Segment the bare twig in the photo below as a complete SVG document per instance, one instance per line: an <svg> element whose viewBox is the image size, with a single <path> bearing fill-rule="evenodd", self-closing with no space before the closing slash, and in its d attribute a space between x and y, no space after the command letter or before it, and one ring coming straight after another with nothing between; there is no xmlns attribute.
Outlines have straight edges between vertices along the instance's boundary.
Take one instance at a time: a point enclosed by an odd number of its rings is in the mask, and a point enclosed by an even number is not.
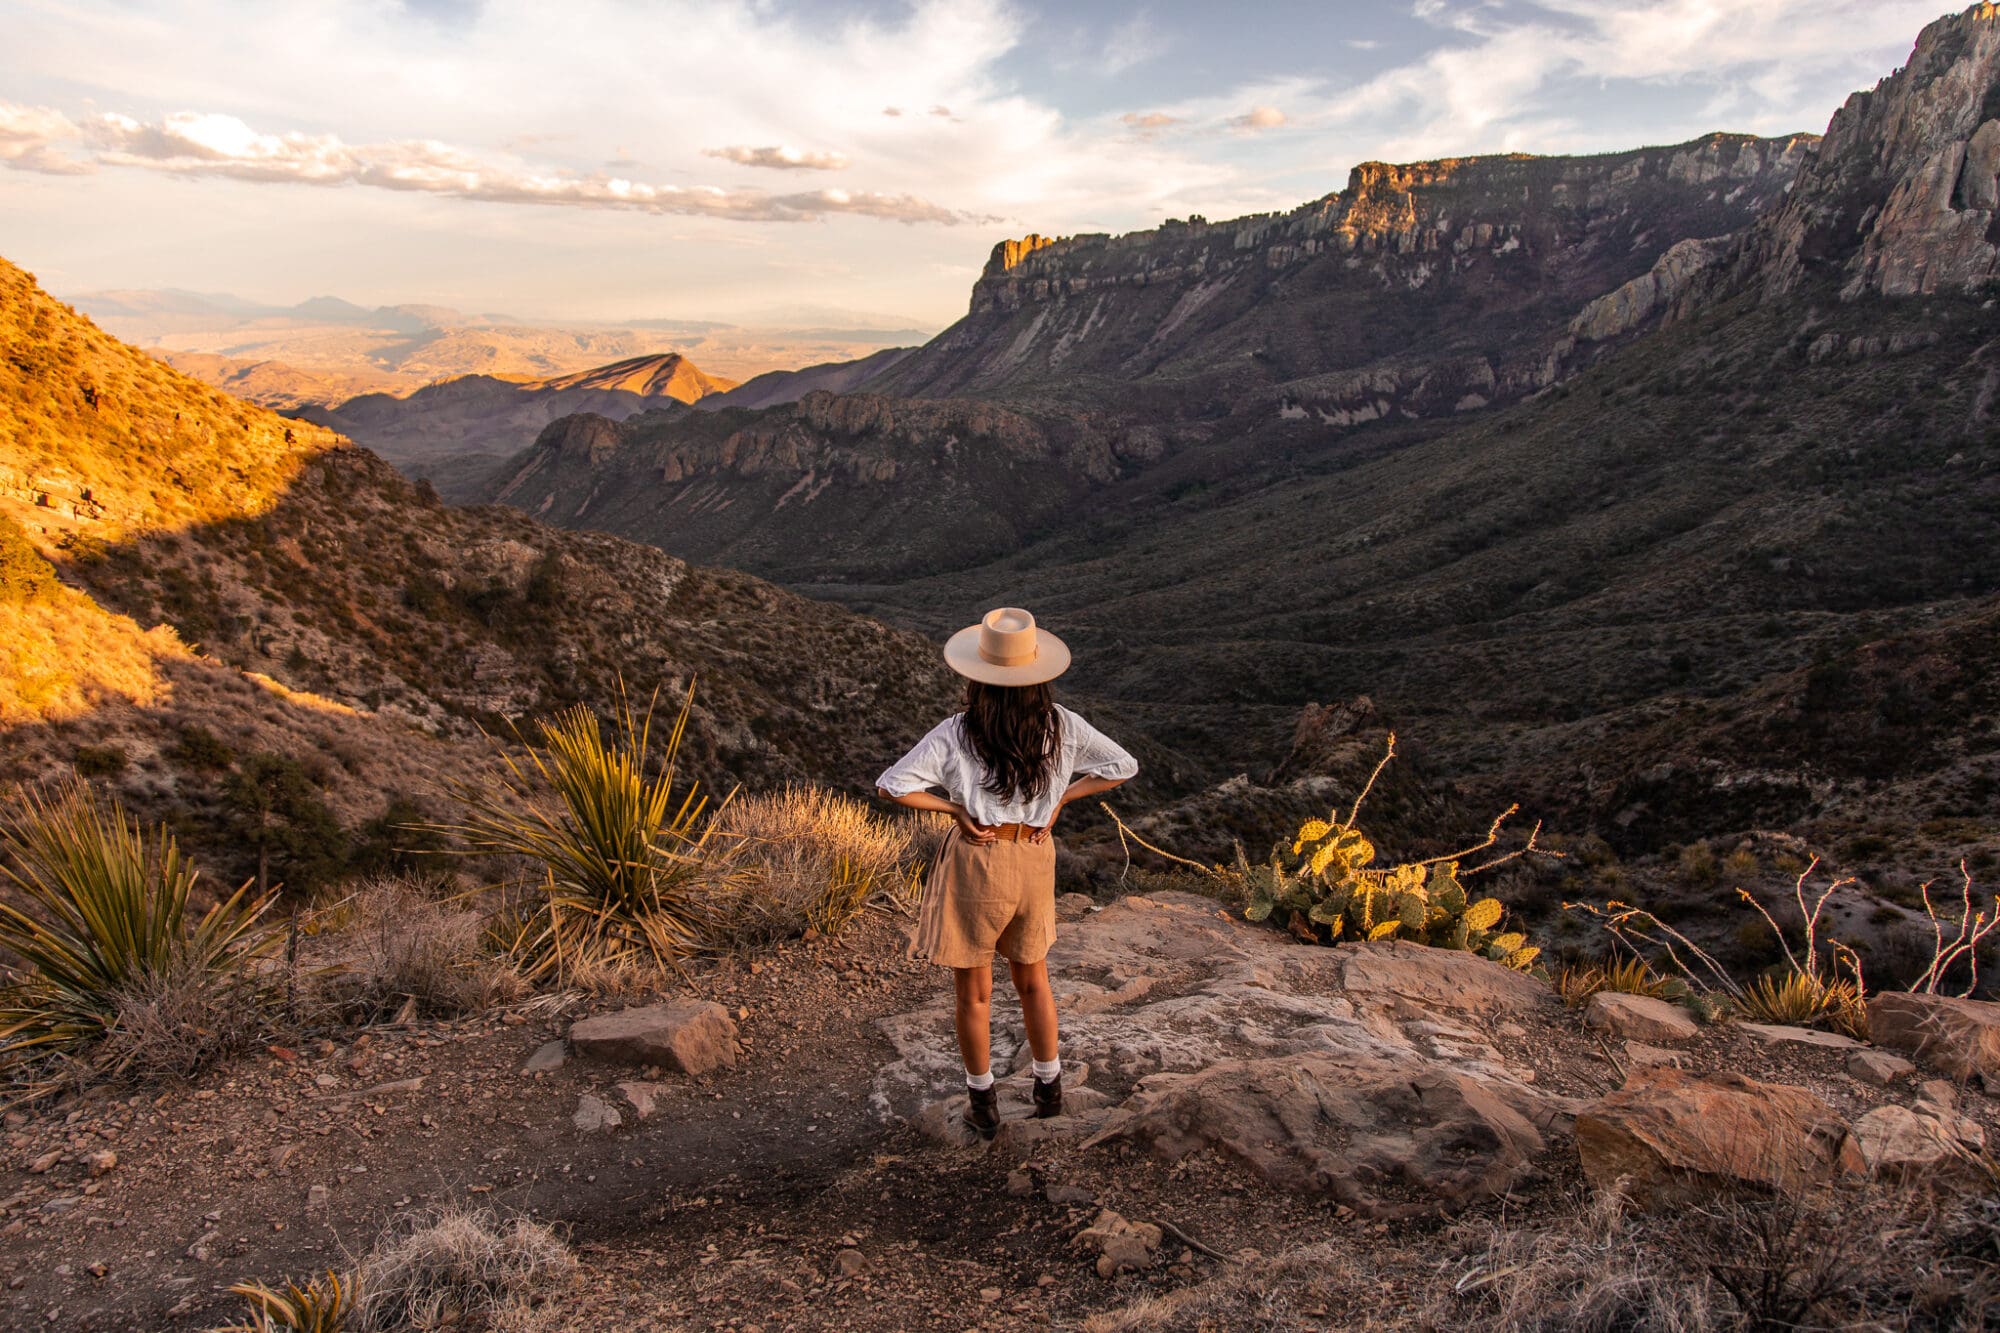
<svg viewBox="0 0 2000 1333"><path fill-rule="evenodd" d="M1216 868L1168 852L1152 844L1130 829L1107 802L1100 802L1100 807L1109 815L1120 832L1121 842L1128 837L1142 847L1172 862L1190 867L1212 877L1218 876Z"/></svg>
<svg viewBox="0 0 2000 1333"><path fill-rule="evenodd" d="M1155 1225L1191 1249L1226 1263L1234 1264L1240 1262L1232 1256L1223 1253L1196 1239L1171 1222L1163 1218L1155 1218Z"/></svg>
<svg viewBox="0 0 2000 1333"><path fill-rule="evenodd" d="M1927 881L1920 887L1926 913L1933 927L1934 951L1930 965L1911 989L1923 993L1936 994L1946 975L1961 957L1968 961L1970 973L1967 987L1959 995L1968 997L1977 986L1978 947L2000 922L2000 898L1996 898L1993 916L1974 912L1972 879L1966 862L1961 861L1960 868L1963 882L1961 910L1957 934L1948 945L1944 939L1945 921L1939 917L1930 897L1931 883Z"/></svg>
<svg viewBox="0 0 2000 1333"><path fill-rule="evenodd" d="M1355 800L1348 817L1341 827L1344 831L1353 829L1358 818L1359 812L1379 776L1396 754L1396 737L1394 732L1389 732L1387 739L1385 754L1377 764Z"/></svg>

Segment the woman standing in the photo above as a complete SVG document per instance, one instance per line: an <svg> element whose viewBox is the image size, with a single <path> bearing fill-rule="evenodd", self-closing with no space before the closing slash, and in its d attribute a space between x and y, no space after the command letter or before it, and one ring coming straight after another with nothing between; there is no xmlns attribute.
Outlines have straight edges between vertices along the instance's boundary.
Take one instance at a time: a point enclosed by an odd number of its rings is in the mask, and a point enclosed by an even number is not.
<svg viewBox="0 0 2000 1333"><path fill-rule="evenodd" d="M966 678L965 709L940 723L877 780L877 794L912 809L943 811L955 819L929 880L913 945L915 955L953 969L956 993L955 1027L968 1087L967 1123L984 1138L992 1138L1000 1125L990 1059L991 964L996 953L1006 958L1021 1005L1033 1063L1035 1116L1042 1118L1061 1114L1057 1014L1044 959L1055 935L1053 826L1066 803L1112 789L1137 773L1137 761L1074 712L1056 703L1050 684L1070 663L1069 649L1019 608L1000 608L953 636L943 649L947 665Z"/></svg>

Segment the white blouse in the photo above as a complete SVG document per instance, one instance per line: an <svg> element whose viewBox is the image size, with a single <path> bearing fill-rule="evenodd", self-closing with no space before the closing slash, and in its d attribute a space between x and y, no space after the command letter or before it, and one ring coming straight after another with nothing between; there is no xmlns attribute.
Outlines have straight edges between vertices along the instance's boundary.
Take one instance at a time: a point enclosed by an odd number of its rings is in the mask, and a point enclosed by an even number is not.
<svg viewBox="0 0 2000 1333"><path fill-rule="evenodd" d="M1057 704L1061 732L1051 782L1041 797L1031 803L1020 797L1003 801L984 785L989 772L966 738L962 712L945 719L877 779L877 787L895 797L930 788L942 789L947 798L962 807L982 827L1012 822L1040 828L1053 818L1062 794L1074 777L1082 775L1124 780L1138 773L1138 762L1125 750L1099 732L1074 711Z"/></svg>

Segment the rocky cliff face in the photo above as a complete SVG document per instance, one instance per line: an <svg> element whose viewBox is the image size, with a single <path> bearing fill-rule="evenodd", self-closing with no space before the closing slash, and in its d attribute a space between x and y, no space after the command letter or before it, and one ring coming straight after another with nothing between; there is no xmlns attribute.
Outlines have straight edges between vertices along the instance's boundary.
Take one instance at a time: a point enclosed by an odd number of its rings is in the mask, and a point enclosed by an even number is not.
<svg viewBox="0 0 2000 1333"><path fill-rule="evenodd" d="M1734 233L1781 199L1814 142L1808 135L1771 139L1718 135L1677 146L1594 157L1542 158L1518 155L1356 167L1346 189L1291 211L1213 224L1196 218L1125 236L1030 237L998 245L974 289L968 316L870 386L901 394L1112 394L1114 401L1150 392L1194 416L1247 411L1351 423L1388 414L1431 415L1521 396L1552 383L1588 344L1622 335L1641 323L1720 250L1684 244ZM1579 317L1579 311L1635 281L1641 286Z"/></svg>
<svg viewBox="0 0 2000 1333"><path fill-rule="evenodd" d="M565 525L594 527L788 577L816 578L961 563L969 554L994 555L1048 522L1080 495L1165 455L1168 432L1103 413L1008 406L981 400L904 400L879 395L814 392L792 405L761 412L650 412L619 422L585 413L553 423L479 493Z"/></svg>
<svg viewBox="0 0 2000 1333"><path fill-rule="evenodd" d="M1963 293L2000 278L2000 4L1981 3L1924 29L1907 64L1871 91L1856 92L1833 118L1820 148L1788 199L1748 236L1736 263L1735 278L1782 294L1822 274L1838 281L1845 296Z"/></svg>

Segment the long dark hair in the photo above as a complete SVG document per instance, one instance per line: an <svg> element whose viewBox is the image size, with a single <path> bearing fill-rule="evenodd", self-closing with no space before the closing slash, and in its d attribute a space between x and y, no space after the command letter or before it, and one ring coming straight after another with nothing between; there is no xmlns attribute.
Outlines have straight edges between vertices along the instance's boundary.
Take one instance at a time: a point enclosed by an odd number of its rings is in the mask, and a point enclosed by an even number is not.
<svg viewBox="0 0 2000 1333"><path fill-rule="evenodd" d="M988 771L984 787L1002 800L1037 801L1047 792L1062 734L1052 686L1047 683L1019 686L1001 686L967 680L965 693L964 730L972 749Z"/></svg>

